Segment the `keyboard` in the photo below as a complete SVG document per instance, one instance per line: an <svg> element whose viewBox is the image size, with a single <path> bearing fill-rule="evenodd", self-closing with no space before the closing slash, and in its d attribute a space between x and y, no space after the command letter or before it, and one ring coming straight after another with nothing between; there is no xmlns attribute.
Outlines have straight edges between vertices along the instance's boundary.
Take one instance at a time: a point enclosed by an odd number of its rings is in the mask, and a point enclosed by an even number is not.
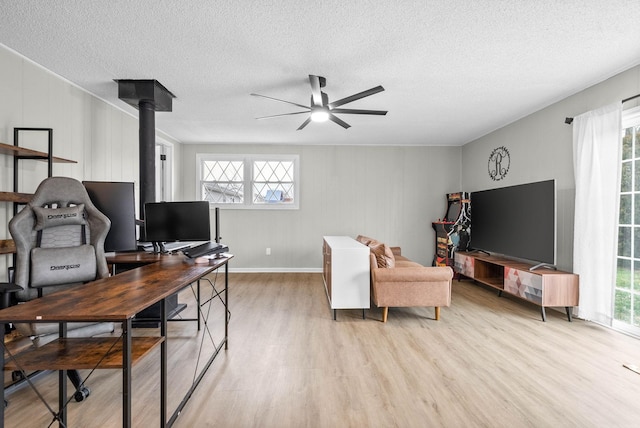
<svg viewBox="0 0 640 428"><path fill-rule="evenodd" d="M195 243L193 242L171 242L167 243L162 243L162 252L166 252L168 253L175 252L182 249L190 247ZM153 252L157 251L152 242L138 242L138 248L140 248L146 252Z"/></svg>
<svg viewBox="0 0 640 428"><path fill-rule="evenodd" d="M190 242L173 242L169 243L165 243L164 246L165 251L170 252L172 252L184 249L189 247L193 244Z"/></svg>
<svg viewBox="0 0 640 428"><path fill-rule="evenodd" d="M228 251L228 247L222 244L214 242L209 242L187 249L183 250L183 252L187 257L191 258L195 258L210 254L215 254L224 252Z"/></svg>

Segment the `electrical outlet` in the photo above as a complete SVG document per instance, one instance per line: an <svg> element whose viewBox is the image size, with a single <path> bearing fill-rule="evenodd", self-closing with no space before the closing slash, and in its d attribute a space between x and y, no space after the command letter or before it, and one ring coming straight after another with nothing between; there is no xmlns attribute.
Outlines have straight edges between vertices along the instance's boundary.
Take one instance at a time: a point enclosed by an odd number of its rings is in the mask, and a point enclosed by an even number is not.
<svg viewBox="0 0 640 428"><path fill-rule="evenodd" d="M272 255L271 254L271 248L267 247L265 253L268 256Z"/></svg>

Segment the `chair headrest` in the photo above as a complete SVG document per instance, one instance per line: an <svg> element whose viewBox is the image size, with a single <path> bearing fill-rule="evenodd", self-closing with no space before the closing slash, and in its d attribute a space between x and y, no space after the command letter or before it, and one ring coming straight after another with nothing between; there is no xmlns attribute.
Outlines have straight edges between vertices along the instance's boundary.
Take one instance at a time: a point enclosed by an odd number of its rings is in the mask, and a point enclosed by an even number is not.
<svg viewBox="0 0 640 428"><path fill-rule="evenodd" d="M32 207L36 217L36 222L34 229L38 231L48 228L67 225L82 225L86 224L84 216L84 204L80 204L76 206L57 208L46 208L35 206Z"/></svg>

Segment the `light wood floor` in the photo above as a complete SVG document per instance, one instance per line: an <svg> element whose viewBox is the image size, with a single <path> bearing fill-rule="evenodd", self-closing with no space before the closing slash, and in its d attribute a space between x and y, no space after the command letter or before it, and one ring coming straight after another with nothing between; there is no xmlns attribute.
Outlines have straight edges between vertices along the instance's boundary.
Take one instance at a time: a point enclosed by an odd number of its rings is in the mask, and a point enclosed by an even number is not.
<svg viewBox="0 0 640 428"><path fill-rule="evenodd" d="M640 364L640 340L579 320L568 323L563 312L547 310L547 323L541 321L538 307L498 295L469 281L454 282L451 308L442 308L442 320L435 322L433 308L390 308L388 323L380 323L381 309L368 310L364 321L359 310L339 310L337 321L332 320L320 274L230 274L231 319L229 349L219 355L179 418L177 427L634 427L640 426L640 375L622 367L623 362ZM89 381L93 393L87 402L70 404L69 426L75 427L108 427L121 425L121 377L119 371L97 371ZM193 376L192 359L197 352L194 323L171 323L169 408L174 408ZM134 425L144 427L158 426L158 355L150 355L134 369ZM11 394L5 427L47 426L51 419L27 388ZM36 381L54 403L57 377L53 374ZM189 301L189 295L181 295L180 301ZM221 316L217 308L212 317Z"/></svg>

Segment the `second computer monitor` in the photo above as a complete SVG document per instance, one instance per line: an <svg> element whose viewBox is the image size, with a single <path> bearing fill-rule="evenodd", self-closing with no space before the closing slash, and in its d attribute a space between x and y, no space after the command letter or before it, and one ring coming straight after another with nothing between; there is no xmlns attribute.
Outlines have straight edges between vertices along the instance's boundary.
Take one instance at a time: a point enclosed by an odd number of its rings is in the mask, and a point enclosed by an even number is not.
<svg viewBox="0 0 640 428"><path fill-rule="evenodd" d="M154 202L145 204L145 223L146 241L153 242L196 241L208 241L211 239L210 224L210 209L209 202L205 201L189 201L187 202Z"/></svg>

